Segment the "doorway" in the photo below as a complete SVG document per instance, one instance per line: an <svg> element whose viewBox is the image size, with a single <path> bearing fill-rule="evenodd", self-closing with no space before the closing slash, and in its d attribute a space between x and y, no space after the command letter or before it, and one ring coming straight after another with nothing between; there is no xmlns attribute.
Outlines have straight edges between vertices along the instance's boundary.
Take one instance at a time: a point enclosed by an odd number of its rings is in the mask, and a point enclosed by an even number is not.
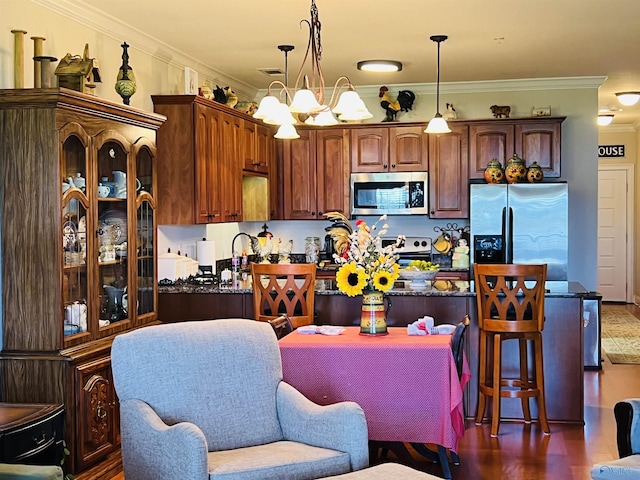
<svg viewBox="0 0 640 480"><path fill-rule="evenodd" d="M634 166L630 164L603 164L599 166L598 177L598 291L603 295L603 301L609 301L633 303L633 283L634 257L633 253L634 183Z"/></svg>

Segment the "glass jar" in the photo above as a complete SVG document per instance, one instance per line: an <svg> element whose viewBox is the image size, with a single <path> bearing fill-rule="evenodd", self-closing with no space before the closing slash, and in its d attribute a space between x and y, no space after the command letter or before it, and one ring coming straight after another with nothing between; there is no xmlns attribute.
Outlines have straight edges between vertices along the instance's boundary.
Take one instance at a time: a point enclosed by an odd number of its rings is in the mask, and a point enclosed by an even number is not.
<svg viewBox="0 0 640 480"><path fill-rule="evenodd" d="M320 237L305 237L305 247L306 263L315 263L319 260L320 242Z"/></svg>

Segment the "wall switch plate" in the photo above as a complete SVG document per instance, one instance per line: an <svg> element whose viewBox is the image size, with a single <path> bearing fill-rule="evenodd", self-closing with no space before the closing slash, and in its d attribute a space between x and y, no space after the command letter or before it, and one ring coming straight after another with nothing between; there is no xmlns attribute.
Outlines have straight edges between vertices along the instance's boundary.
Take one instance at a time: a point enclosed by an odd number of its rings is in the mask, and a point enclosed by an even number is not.
<svg viewBox="0 0 640 480"><path fill-rule="evenodd" d="M550 116L551 114L551 108L549 107L543 107L541 108L533 107L532 112L532 116Z"/></svg>

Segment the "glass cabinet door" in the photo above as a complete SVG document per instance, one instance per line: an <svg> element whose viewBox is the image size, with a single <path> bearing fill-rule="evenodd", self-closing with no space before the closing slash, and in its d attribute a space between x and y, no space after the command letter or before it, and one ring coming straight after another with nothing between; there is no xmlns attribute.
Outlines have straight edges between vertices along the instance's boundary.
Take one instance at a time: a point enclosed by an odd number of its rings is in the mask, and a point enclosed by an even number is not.
<svg viewBox="0 0 640 480"><path fill-rule="evenodd" d="M61 209L62 245L62 268L63 276L61 314L64 324L63 332L65 339L73 337L80 339L89 334L89 320L90 287L87 255L90 249L87 235L89 222L88 199L86 193L87 156L89 141L89 137L79 125L69 124L61 129L60 157L62 201Z"/></svg>
<svg viewBox="0 0 640 480"><path fill-rule="evenodd" d="M137 315L142 316L156 313L155 294L155 287L154 282L156 266L155 259L155 212L153 160L155 155L155 149L145 140L141 139L135 144L136 152L137 190L136 210L137 242L136 248L137 266L137 289L136 293L137 303Z"/></svg>
<svg viewBox="0 0 640 480"><path fill-rule="evenodd" d="M126 142L107 139L102 144L98 143L97 158L97 173L94 186L97 198L97 263L98 267L97 286L100 301L99 308L99 328L103 329L110 325L129 320L130 316L127 307L127 288L129 284L128 246L129 242L128 227L128 154L124 146Z"/></svg>

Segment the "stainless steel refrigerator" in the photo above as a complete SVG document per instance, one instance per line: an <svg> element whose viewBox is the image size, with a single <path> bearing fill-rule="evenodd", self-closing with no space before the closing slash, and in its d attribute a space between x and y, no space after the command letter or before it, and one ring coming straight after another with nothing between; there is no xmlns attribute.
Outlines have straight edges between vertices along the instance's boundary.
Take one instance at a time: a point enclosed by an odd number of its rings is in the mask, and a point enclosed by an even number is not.
<svg viewBox="0 0 640 480"><path fill-rule="evenodd" d="M470 184L470 208L471 262L486 263L521 263L528 264L547 263L547 280L567 280L568 244L568 185L564 183L539 183L535 184Z"/></svg>

